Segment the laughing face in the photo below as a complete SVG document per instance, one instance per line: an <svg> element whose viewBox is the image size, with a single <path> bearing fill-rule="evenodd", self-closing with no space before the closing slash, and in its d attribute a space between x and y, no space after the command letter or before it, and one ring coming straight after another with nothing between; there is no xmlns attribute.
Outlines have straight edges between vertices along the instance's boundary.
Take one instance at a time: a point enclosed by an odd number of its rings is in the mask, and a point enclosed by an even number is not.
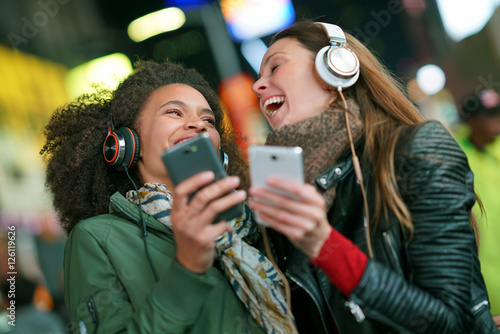
<svg viewBox="0 0 500 334"><path fill-rule="evenodd" d="M321 83L314 73L314 54L303 46L294 38L283 38L272 45L267 51L263 59L260 70L260 78L253 84L253 90L258 97L260 109L273 128L279 128L285 125L290 124L321 114L335 99L336 94L323 87Z"/></svg>
<svg viewBox="0 0 500 334"><path fill-rule="evenodd" d="M161 157L162 151L204 132L208 133L214 148L218 149L220 142L220 136L214 125L215 117L208 103L202 94L190 86L182 84L171 84L157 89L151 94L141 111L137 123L137 130L140 140L141 153L138 167L143 182L157 182L165 184L169 190L173 187Z"/></svg>

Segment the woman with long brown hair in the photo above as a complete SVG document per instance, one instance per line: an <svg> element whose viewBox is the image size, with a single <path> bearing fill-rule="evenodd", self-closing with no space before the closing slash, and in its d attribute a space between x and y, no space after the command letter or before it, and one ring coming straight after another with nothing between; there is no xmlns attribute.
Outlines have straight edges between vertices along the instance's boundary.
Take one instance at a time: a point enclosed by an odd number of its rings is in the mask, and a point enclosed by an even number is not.
<svg viewBox="0 0 500 334"><path fill-rule="evenodd" d="M473 177L464 154L446 129L438 122L424 120L417 109L404 93L401 86L364 45L335 25L303 21L294 24L275 35L261 65L260 76L252 88L259 98L261 110L273 128L266 141L266 145L302 146L306 184L284 182L275 176L267 179L270 186L295 195L291 197L257 187L252 187L250 205L271 229L278 260L292 283L292 309L300 332L364 333L490 333L497 330L489 314L488 298L480 271L474 230L476 225L470 210L476 199L473 189Z"/></svg>

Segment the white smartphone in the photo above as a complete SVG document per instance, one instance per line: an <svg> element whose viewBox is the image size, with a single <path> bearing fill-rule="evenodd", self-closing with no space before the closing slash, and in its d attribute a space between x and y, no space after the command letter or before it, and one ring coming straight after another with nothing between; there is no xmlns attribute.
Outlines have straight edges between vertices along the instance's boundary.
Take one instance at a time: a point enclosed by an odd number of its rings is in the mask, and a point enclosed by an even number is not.
<svg viewBox="0 0 500 334"><path fill-rule="evenodd" d="M299 146L293 147L272 146L258 145L254 145L249 148L249 165L251 182L252 186L260 186L285 195L289 196L293 198L291 194L279 191L266 185L266 179L270 176L274 176L300 183L304 183L304 178L302 154L302 150Z"/></svg>

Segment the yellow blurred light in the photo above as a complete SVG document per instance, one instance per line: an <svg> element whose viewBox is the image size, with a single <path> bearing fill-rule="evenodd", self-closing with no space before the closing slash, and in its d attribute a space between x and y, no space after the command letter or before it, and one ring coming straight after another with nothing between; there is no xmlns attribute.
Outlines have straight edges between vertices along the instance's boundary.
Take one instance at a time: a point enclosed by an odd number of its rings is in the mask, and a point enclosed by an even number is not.
<svg viewBox="0 0 500 334"><path fill-rule="evenodd" d="M96 84L103 88L115 89L121 81L129 75L133 70L131 62L126 55L119 53L109 55L99 58L93 60L78 66L68 71L66 78L66 88L68 96L71 100L85 93L94 93Z"/></svg>
<svg viewBox="0 0 500 334"><path fill-rule="evenodd" d="M67 102L67 94L64 87L64 78L67 72L67 68L61 64L50 61L0 45L0 64L9 64L9 66L0 66L0 81L2 85L0 92L0 133L7 128L14 129L18 134L24 131L33 131L41 132L40 130L47 122L54 109Z"/></svg>
<svg viewBox="0 0 500 334"><path fill-rule="evenodd" d="M129 37L135 42L140 42L161 33L175 30L180 28L184 24L186 20L184 12L180 9L176 7L172 7L151 13L137 19L130 23L127 30Z"/></svg>

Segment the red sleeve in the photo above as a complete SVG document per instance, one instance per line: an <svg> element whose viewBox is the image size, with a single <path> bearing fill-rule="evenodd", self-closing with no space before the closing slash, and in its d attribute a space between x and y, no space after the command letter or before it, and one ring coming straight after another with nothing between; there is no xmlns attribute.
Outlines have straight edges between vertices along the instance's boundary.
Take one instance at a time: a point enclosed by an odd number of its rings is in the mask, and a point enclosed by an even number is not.
<svg viewBox="0 0 500 334"><path fill-rule="evenodd" d="M337 231L336 229L332 228L332 232L321 248L318 256L314 259L308 261L323 271L329 278L332 283L347 297L352 291L359 283L366 267L368 260L367 255L363 252L350 240Z"/></svg>

